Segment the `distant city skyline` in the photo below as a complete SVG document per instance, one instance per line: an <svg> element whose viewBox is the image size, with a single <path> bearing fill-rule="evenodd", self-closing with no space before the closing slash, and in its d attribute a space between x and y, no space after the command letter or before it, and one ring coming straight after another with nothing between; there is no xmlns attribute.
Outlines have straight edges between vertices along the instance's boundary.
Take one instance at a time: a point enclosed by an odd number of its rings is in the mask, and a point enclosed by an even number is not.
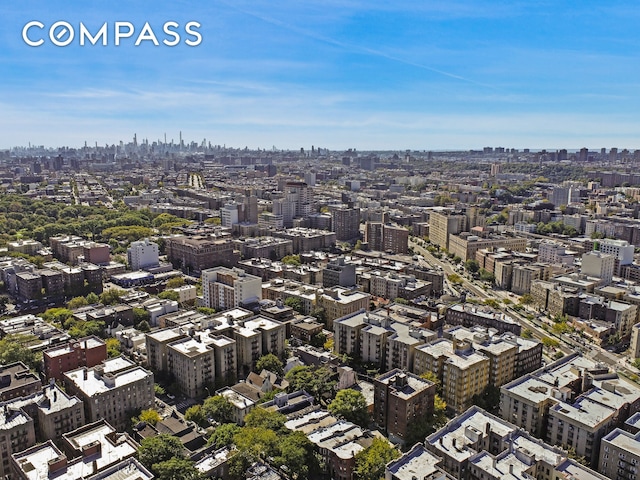
<svg viewBox="0 0 640 480"><path fill-rule="evenodd" d="M183 132L179 132L176 139L169 134L163 135L150 138L138 138L135 132L128 140L122 139L106 142L97 141L92 143L86 142L81 145L41 145L30 143L23 146L13 146L9 148L0 148L0 150L38 150L42 148L56 153L61 149L81 150L85 148L89 151L109 149L113 148L126 150L134 146L141 149L146 146L161 145L171 147L170 151L190 151L193 145L200 151L204 141L206 149L215 150L219 148L223 150L276 151L304 152L308 153L324 151L337 152L346 152L351 150L355 152L403 152L408 151L424 153L429 152L443 154L461 152L471 152L503 154L509 154L513 151L520 153L559 153L564 152L568 155L579 155L584 148L589 156L606 154L607 158L612 151L619 155L626 151L631 154L640 149L628 149L611 146L592 148L585 147L577 148L550 147L544 148L521 148L499 145L491 145L477 146L466 149L423 149L395 148L376 149L351 147L340 149L333 149L319 145L304 145L288 148L281 148L274 146L269 148L260 146L253 148L248 147L215 143L206 138L198 140L186 136Z"/></svg>
<svg viewBox="0 0 640 480"><path fill-rule="evenodd" d="M18 5L5 2L0 6L4 27L0 32L0 113L0 148L33 145L81 147L84 143L113 144L132 138L132 131L152 142L164 131L177 142L177 132L183 130L185 138L236 147L292 150L314 146L336 150L466 150L492 146L521 149L640 149L640 132L637 53L640 37L636 26L640 14L635 3L586 1L575 4L482 1L366 2L359 0L314 0L307 2L215 1L131 2L90 3L73 0L27 0ZM139 31L146 21L160 34L164 22L200 22L201 45L155 46L148 41L135 48L135 36L116 47L111 40L115 21L131 21ZM77 38L67 47L55 47L48 39L48 26L61 19L78 28L81 21L94 33L107 22L110 45L79 46ZM37 19L46 27L32 32L47 40L42 47L28 47L21 38L24 24Z"/></svg>

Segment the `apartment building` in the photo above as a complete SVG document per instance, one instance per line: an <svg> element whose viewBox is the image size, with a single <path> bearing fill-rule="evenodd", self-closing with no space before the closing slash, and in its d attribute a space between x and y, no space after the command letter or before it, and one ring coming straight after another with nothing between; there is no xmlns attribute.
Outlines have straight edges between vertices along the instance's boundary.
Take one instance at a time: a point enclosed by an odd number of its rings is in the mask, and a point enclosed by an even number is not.
<svg viewBox="0 0 640 480"><path fill-rule="evenodd" d="M438 245L442 248L449 249L449 238L451 234L457 234L463 232L467 227L467 219L466 215L449 211L438 212L434 211L430 213L429 220L429 237L432 243Z"/></svg>
<svg viewBox="0 0 640 480"><path fill-rule="evenodd" d="M558 361L501 387L501 416L532 433L536 437L545 439L549 442L574 449L578 455L583 456L595 467L597 463L601 438L640 409L640 388L608 371L608 368L595 364L592 360L573 354Z"/></svg>
<svg viewBox="0 0 640 480"><path fill-rule="evenodd" d="M516 335L520 335L521 331L521 325L504 313L495 311L489 308L478 307L474 305L458 304L447 309L445 317L445 322L450 325L457 325L469 328L478 325L488 328L495 328L499 333L510 332Z"/></svg>
<svg viewBox="0 0 640 480"><path fill-rule="evenodd" d="M137 478L145 479L154 478L143 468L132 472L130 464L127 460L134 456L139 446L127 433L119 433L103 419L83 426L63 435L63 441L61 449L50 440L12 455L11 460L13 478L24 480L36 480L56 478L61 480L96 479L101 477L95 475L110 468L118 466L118 474L121 478L127 471ZM145 476L138 476L140 472L146 472Z"/></svg>
<svg viewBox="0 0 640 480"><path fill-rule="evenodd" d="M294 254L305 252L330 249L336 242L336 236L335 232L299 227L271 232L272 236L291 240Z"/></svg>
<svg viewBox="0 0 640 480"><path fill-rule="evenodd" d="M483 354L475 351L468 340L458 340L455 336L453 340L441 339L419 346L416 350L414 362L414 372L420 374L426 371L431 371L441 380L443 396L449 409L460 413L469 407L473 396L481 393L489 385L490 363L489 358Z"/></svg>
<svg viewBox="0 0 640 480"><path fill-rule="evenodd" d="M567 252L566 248L563 246L554 242L541 242L538 247L538 261L542 263L551 264L557 264L572 265L574 262L574 258L573 254Z"/></svg>
<svg viewBox="0 0 640 480"><path fill-rule="evenodd" d="M564 288L558 284L551 281L535 280L531 284L530 291L534 305L541 309L548 310L551 316L568 314L577 316L579 301L578 291L574 289Z"/></svg>
<svg viewBox="0 0 640 480"><path fill-rule="evenodd" d="M394 254L406 254L408 251L408 243L409 231L402 227L390 224L386 224L379 222L367 222L366 229L365 239L370 250L379 251L390 252Z"/></svg>
<svg viewBox="0 0 640 480"><path fill-rule="evenodd" d="M335 287L328 289L323 289L322 292L318 292L317 305L325 310L325 316L327 324L327 329L332 330L334 320L364 309L369 309L371 297L371 295L367 293L359 291L353 288Z"/></svg>
<svg viewBox="0 0 640 480"><path fill-rule="evenodd" d="M328 262L322 272L322 283L323 287L332 287L336 286L351 287L356 285L356 268L354 264L346 263L344 257L339 257Z"/></svg>
<svg viewBox="0 0 640 480"><path fill-rule="evenodd" d="M172 263L174 267L190 274L198 274L204 270L220 266L224 266L230 268L234 266L239 259L240 254L234 250L234 245L230 238L225 237L221 238L209 236L196 236L190 237L179 236L175 237L169 237L166 241L166 247L167 259Z"/></svg>
<svg viewBox="0 0 640 480"><path fill-rule="evenodd" d="M260 277L246 274L244 270L236 268L231 269L223 267L217 267L202 271L202 286L204 302L206 306L218 310L224 310L262 299L262 281Z"/></svg>
<svg viewBox="0 0 640 480"><path fill-rule="evenodd" d="M215 316L203 318L194 322L189 316L180 325L147 334L146 338L148 366L154 370L164 371L183 378L179 380L182 391L200 394L209 381L225 384L231 384L236 375L243 377L252 369L259 358L268 352L281 357L285 349L286 327L282 322L262 316L254 316L251 312L241 309L234 309ZM202 365L201 371L193 372L193 360Z"/></svg>
<svg viewBox="0 0 640 480"><path fill-rule="evenodd" d="M389 299L402 298L408 300L412 300L419 297L428 297L431 293L431 283L417 279L413 276L400 274L391 272L382 272L377 270L373 270L360 275L357 282L364 292L370 293L373 296Z"/></svg>
<svg viewBox="0 0 640 480"><path fill-rule="evenodd" d="M6 401L18 397L28 396L40 390L42 386L40 379L30 371L28 367L23 362L18 362L6 365L0 365L0 401Z"/></svg>
<svg viewBox="0 0 640 480"><path fill-rule="evenodd" d="M313 286L291 280L275 279L262 284L262 298L268 300L276 301L279 299L283 301L290 297L296 299L300 302L301 308L300 314L309 315L316 307L318 298L317 294L318 288Z"/></svg>
<svg viewBox="0 0 640 480"><path fill-rule="evenodd" d="M549 265L538 263L533 264L519 265L513 265L511 287L511 291L516 294L521 295L530 292L531 285L534 280L548 280L550 275L551 270Z"/></svg>
<svg viewBox="0 0 640 480"><path fill-rule="evenodd" d="M501 236L496 236L487 238L483 238L469 233L462 233L458 234L449 234L449 245L448 249L450 253L461 258L463 261L476 258L476 252L481 249L493 248L494 249L502 248L513 251L523 252L526 250L527 242L525 238Z"/></svg>
<svg viewBox="0 0 640 480"><path fill-rule="evenodd" d="M65 345L50 348L43 352L44 375L48 379L53 378L62 382L64 372L76 369L82 366L93 367L107 359L107 350L106 343L101 339L95 336L90 336L72 342Z"/></svg>
<svg viewBox="0 0 640 480"><path fill-rule="evenodd" d="M194 332L191 336L185 337L167 344L167 371L171 373L179 386L181 392L191 398L195 398L204 395L207 387L220 383L231 383L235 377L237 365L236 356L236 342L223 335L208 335Z"/></svg>
<svg viewBox="0 0 640 480"><path fill-rule="evenodd" d="M303 432L314 446L314 450L322 459L323 473L337 480L352 480L355 467L355 456L373 443L374 436L371 432L350 422L339 420L326 411L316 408L288 420L285 425L289 430Z"/></svg>
<svg viewBox="0 0 640 480"><path fill-rule="evenodd" d="M336 208L330 208L332 229L336 234L336 241L355 241L360 237L360 233L359 229L360 225L360 208L355 208L340 207Z"/></svg>
<svg viewBox="0 0 640 480"><path fill-rule="evenodd" d="M593 277L598 277L603 285L607 285L611 283L615 269L615 256L597 251L592 251L582 255L581 274Z"/></svg>
<svg viewBox="0 0 640 480"><path fill-rule="evenodd" d="M147 238L146 239L132 242L127 250L127 257L129 268L134 271L141 270L147 268L159 266L159 252L158 245Z"/></svg>
<svg viewBox="0 0 640 480"><path fill-rule="evenodd" d="M478 407L473 406L426 439L426 448L436 456L442 459L441 467L446 473L459 480L499 480L503 478L511 478L521 480L529 480L533 478L540 480L575 479L606 480L604 476L568 458L567 452L533 437L527 432L519 429L514 425L488 413Z"/></svg>
<svg viewBox="0 0 640 480"><path fill-rule="evenodd" d="M625 240L613 239L602 239L594 243L594 249L606 254L614 256L615 262L614 275L620 275L622 266L630 265L633 263L634 255L634 245L629 244L629 242Z"/></svg>
<svg viewBox="0 0 640 480"><path fill-rule="evenodd" d="M425 416L433 413L436 385L432 382L421 378L414 374L405 372L399 369L394 369L374 378L374 403L373 420L388 436L393 443L404 443L412 424Z"/></svg>
<svg viewBox="0 0 640 480"><path fill-rule="evenodd" d="M130 412L151 408L154 404L155 397L153 373L122 357L117 357L104 361L101 365L90 368L84 367L64 373L64 380L67 391L82 400L85 410L85 416L88 421L93 422L103 419L119 431L123 431L128 425L130 421Z"/></svg>
<svg viewBox="0 0 640 480"><path fill-rule="evenodd" d="M496 335L490 335L488 329L475 328L472 330L461 327L454 327L444 332L445 337L450 338L455 338L459 341L467 340L471 342L473 349L485 355L490 360L489 373L489 385L498 387L514 379L516 374L516 364L519 347L516 342L510 339L510 335L506 334L504 337Z"/></svg>
<svg viewBox="0 0 640 480"><path fill-rule="evenodd" d="M0 410L0 449L1 453L0 462L0 475L4 478L11 478L11 466L10 462L12 454L20 452L36 444L36 438L33 418L19 408L14 408L4 405Z"/></svg>
<svg viewBox="0 0 640 480"><path fill-rule="evenodd" d="M616 373L599 370L584 371L580 390L573 397L568 391L561 402L549 408L545 440L549 442L574 449L578 455L584 456L593 468L597 468L602 437L618 426L622 425L625 420L640 410L640 389L634 384L619 377Z"/></svg>
<svg viewBox="0 0 640 480"><path fill-rule="evenodd" d="M62 434L73 430L85 424L84 408L83 403L77 397L69 395L54 383L50 383L40 391L29 396L16 398L4 403L2 406L15 411L20 410L25 412L33 420L37 440L42 442L52 438L56 442L60 440Z"/></svg>
<svg viewBox="0 0 640 480"><path fill-rule="evenodd" d="M636 480L640 463L640 433L631 433L619 428L616 428L602 438L600 447L598 471L611 480Z"/></svg>
<svg viewBox="0 0 640 480"><path fill-rule="evenodd" d="M346 354L375 364L386 371L398 368L410 371L413 369L415 352L417 347L436 338L436 334L428 330L413 326L406 322L397 321L386 312L379 310L372 312L361 310L355 313L334 320L334 347L337 354Z"/></svg>
<svg viewBox="0 0 640 480"><path fill-rule="evenodd" d="M241 240L235 240L238 250L240 250L244 259L259 258L278 260L293 253L293 241L286 239L266 236L257 238L252 237Z"/></svg>
<svg viewBox="0 0 640 480"><path fill-rule="evenodd" d="M421 444L417 444L399 458L388 463L385 468L385 480L414 480L418 474L424 478L436 480L453 480L442 468L442 458L436 456L428 450Z"/></svg>
<svg viewBox="0 0 640 480"><path fill-rule="evenodd" d="M459 480L468 480L469 476L469 461L476 454L483 451L496 455L508 449L510 437L516 429L515 426L491 414L476 406L472 406L454 418L439 430L427 437L425 441L426 448L436 456L442 459L442 468L453 477Z"/></svg>

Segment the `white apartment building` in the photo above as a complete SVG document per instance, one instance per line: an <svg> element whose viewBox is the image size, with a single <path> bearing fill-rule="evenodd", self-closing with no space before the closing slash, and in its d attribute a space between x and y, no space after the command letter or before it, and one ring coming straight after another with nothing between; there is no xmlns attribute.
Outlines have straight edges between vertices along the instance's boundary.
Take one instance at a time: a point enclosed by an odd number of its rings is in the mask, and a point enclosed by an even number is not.
<svg viewBox="0 0 640 480"><path fill-rule="evenodd" d="M127 250L127 255L129 268L134 271L150 267L154 267L159 265L159 256L158 245L147 238L146 239L132 242Z"/></svg>
<svg viewBox="0 0 640 480"><path fill-rule="evenodd" d="M244 270L236 268L231 269L224 267L216 267L202 271L202 283L204 302L206 306L218 310L223 310L237 307L242 303L252 300L258 300L262 298L262 281L260 277L247 274Z"/></svg>

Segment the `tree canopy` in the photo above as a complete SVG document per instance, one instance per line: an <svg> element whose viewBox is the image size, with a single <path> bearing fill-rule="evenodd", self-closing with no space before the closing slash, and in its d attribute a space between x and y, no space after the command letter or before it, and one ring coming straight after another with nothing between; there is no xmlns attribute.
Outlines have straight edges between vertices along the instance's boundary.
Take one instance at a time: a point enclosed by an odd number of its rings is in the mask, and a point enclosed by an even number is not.
<svg viewBox="0 0 640 480"><path fill-rule="evenodd" d="M22 362L32 369L38 369L42 353L36 353L27 347L32 343L38 341L37 337L32 335L14 334L9 334L0 340L0 365L6 365L17 362Z"/></svg>
<svg viewBox="0 0 640 480"><path fill-rule="evenodd" d="M304 390L313 395L316 400L319 401L324 398L332 396L336 382L333 378L334 374L328 367L322 366L317 367L311 366L296 366L289 371L285 377L289 384L289 392Z"/></svg>
<svg viewBox="0 0 640 480"><path fill-rule="evenodd" d="M256 364L256 368L257 372L261 372L263 370L267 370L281 377L284 373L284 366L282 361L275 355L271 353L269 353L259 358Z"/></svg>
<svg viewBox="0 0 640 480"><path fill-rule="evenodd" d="M210 419L219 423L229 423L233 421L233 407L229 401L222 395L216 395L208 398L204 402L202 408L205 418Z"/></svg>
<svg viewBox="0 0 640 480"><path fill-rule="evenodd" d="M380 438L374 438L372 444L365 449L357 453L355 457L355 473L358 479L365 480L378 480L384 476L384 469L386 464L392 460L400 456L400 452L389 444L387 440Z"/></svg>
<svg viewBox="0 0 640 480"><path fill-rule="evenodd" d="M234 437L242 428L232 423L227 424L222 424L215 428L214 432L211 435L208 440L208 445L214 445L216 449L232 445L234 440Z"/></svg>
<svg viewBox="0 0 640 480"><path fill-rule="evenodd" d="M366 399L361 392L351 389L344 389L337 392L336 396L328 406L329 412L346 420L366 428L370 421Z"/></svg>
<svg viewBox="0 0 640 480"><path fill-rule="evenodd" d="M153 469L153 465L169 460L175 457L180 458L184 458L183 448L182 444L178 438L174 436L166 434L149 437L143 439L138 450L138 458L142 464L149 468Z"/></svg>

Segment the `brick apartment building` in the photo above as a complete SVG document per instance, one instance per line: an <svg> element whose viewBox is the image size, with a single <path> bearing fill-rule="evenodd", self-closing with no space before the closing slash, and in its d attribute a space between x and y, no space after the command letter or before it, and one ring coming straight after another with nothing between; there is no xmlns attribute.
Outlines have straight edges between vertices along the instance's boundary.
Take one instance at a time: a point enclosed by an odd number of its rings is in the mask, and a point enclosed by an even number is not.
<svg viewBox="0 0 640 480"><path fill-rule="evenodd" d="M107 359L107 350L106 343L98 337L93 336L83 338L68 344L51 348L43 352L44 373L47 379L53 378L62 381L64 373L82 367L92 368Z"/></svg>

